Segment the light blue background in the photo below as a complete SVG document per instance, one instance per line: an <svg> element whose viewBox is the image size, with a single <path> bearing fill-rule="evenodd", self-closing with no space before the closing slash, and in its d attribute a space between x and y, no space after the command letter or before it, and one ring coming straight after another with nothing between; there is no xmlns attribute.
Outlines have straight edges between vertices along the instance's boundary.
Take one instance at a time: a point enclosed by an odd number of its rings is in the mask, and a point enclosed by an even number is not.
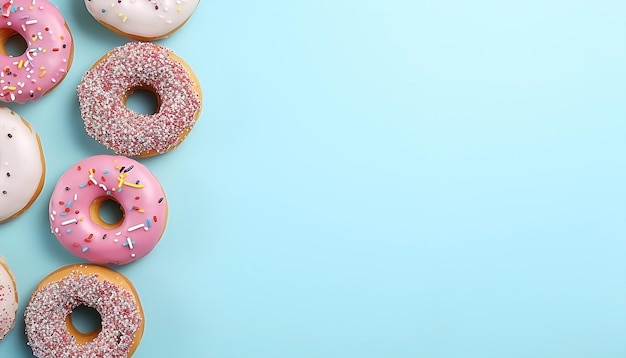
<svg viewBox="0 0 626 358"><path fill-rule="evenodd" d="M159 177L170 199L170 220L165 236L150 256L118 270L129 277L139 291L146 314L146 331L135 357L334 357L383 358L398 357L626 357L626 198L626 2L620 0L448 1L371 0L261 1L203 1L186 26L160 44L171 48L188 62L200 77L205 99L202 116L185 142L171 153L142 161ZM84 133L74 90L82 75L102 54L127 41L100 26L87 14L82 1L56 0L75 36L75 61L66 79L56 90L36 103L10 106L34 125L41 135L48 167L46 184L40 198L24 215L0 226L0 251L16 273L21 301L17 326L0 345L0 357L29 357L21 315L34 286L54 268L81 261L64 250L49 232L47 204L56 179L72 164L87 156L108 152Z"/></svg>

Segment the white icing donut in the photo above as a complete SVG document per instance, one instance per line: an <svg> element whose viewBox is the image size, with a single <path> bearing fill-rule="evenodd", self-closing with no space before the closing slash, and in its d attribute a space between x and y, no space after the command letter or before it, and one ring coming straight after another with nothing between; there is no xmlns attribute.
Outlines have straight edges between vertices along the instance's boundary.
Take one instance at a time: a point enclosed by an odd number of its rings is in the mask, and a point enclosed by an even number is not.
<svg viewBox="0 0 626 358"><path fill-rule="evenodd" d="M148 41L166 37L175 31L185 23L195 10L200 0L85 0L85 4L90 14L99 22L109 28L135 40Z"/></svg>
<svg viewBox="0 0 626 358"><path fill-rule="evenodd" d="M45 174L45 162L39 137L31 125L10 109L5 107L0 107L0 223L16 217L28 208L40 194L43 186Z"/></svg>
<svg viewBox="0 0 626 358"><path fill-rule="evenodd" d="M14 278L5 261L0 257L0 342L14 326L16 318L16 312L18 308L18 297Z"/></svg>

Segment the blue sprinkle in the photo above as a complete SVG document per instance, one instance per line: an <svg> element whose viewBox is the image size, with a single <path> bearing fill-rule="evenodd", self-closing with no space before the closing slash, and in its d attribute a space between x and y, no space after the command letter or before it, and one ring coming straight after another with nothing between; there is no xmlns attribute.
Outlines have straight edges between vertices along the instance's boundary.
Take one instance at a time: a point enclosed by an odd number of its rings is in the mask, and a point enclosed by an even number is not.
<svg viewBox="0 0 626 358"><path fill-rule="evenodd" d="M106 194L109 195L111 195L111 191L109 190L107 190Z"/></svg>
<svg viewBox="0 0 626 358"><path fill-rule="evenodd" d="M103 169L103 174L108 174L109 172L109 171L105 169L104 171Z"/></svg>
<svg viewBox="0 0 626 358"><path fill-rule="evenodd" d="M69 234L73 231L69 228L67 230L66 228L66 233Z"/></svg>
<svg viewBox="0 0 626 358"><path fill-rule="evenodd" d="M72 201L68 201L66 205L67 208L70 208L72 204Z"/></svg>
<svg viewBox="0 0 626 358"><path fill-rule="evenodd" d="M78 186L81 188L83 188L87 186L87 184L86 183L82 183Z"/></svg>
<svg viewBox="0 0 626 358"><path fill-rule="evenodd" d="M67 213L66 212L62 212L58 215L63 216L67 216Z"/></svg>
<svg viewBox="0 0 626 358"><path fill-rule="evenodd" d="M123 244L121 244L125 247L128 246L128 242L123 242Z"/></svg>
<svg viewBox="0 0 626 358"><path fill-rule="evenodd" d="M151 227L152 223L150 219L146 219L146 225L149 229Z"/></svg>
<svg viewBox="0 0 626 358"><path fill-rule="evenodd" d="M87 252L88 251L88 247L83 247L82 250L82 252Z"/></svg>

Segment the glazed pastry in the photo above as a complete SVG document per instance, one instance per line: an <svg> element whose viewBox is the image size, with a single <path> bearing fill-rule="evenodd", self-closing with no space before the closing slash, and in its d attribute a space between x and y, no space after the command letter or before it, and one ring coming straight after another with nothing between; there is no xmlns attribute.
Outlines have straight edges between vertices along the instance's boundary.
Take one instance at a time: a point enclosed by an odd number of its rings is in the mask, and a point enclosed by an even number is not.
<svg viewBox="0 0 626 358"><path fill-rule="evenodd" d="M71 33L63 17L56 6L47 0L12 0L1 2L0 27L0 42L4 44L10 38L14 36L20 36L26 41L26 49L24 53L17 56L10 56L4 46L0 46L0 101L23 103L37 100L57 86L65 77L71 66L73 57L73 42Z"/></svg>
<svg viewBox="0 0 626 358"><path fill-rule="evenodd" d="M45 161L40 140L38 135L30 124L13 111L4 107L0 107L0 222L5 222L18 216L28 209L40 194L45 180Z"/></svg>
<svg viewBox="0 0 626 358"><path fill-rule="evenodd" d="M128 157L108 155L97 155L85 159L75 164L60 177L52 194L49 205L49 217L52 232L63 246L77 256L97 264L111 264L124 265L144 257L157 245L165 230L167 220L168 208L165 194L158 180L144 165ZM116 222L107 222L100 214L101 207L108 200L118 205L123 216Z"/></svg>
<svg viewBox="0 0 626 358"><path fill-rule="evenodd" d="M141 1L131 0L85 0L85 4L90 14L101 24L120 35L141 41L150 41L167 37L181 27L188 20L199 4L199 0L145 0Z"/></svg>
<svg viewBox="0 0 626 358"><path fill-rule="evenodd" d="M18 295L14 278L8 266L4 260L0 257L0 341L2 341L8 332L14 327L16 316L16 312L18 308Z"/></svg>

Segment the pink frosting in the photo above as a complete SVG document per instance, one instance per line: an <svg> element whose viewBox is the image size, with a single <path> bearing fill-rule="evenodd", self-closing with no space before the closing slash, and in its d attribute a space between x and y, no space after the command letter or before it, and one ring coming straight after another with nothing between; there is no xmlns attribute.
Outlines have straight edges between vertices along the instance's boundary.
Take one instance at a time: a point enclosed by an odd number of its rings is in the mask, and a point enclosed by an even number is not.
<svg viewBox="0 0 626 358"><path fill-rule="evenodd" d="M59 179L50 199L49 215L52 232L63 246L79 257L98 264L114 264L123 265L134 261L148 254L159 241L165 229L167 218L167 206L164 192L157 178L143 165L135 160L123 156L105 155L98 155L84 159L73 166ZM123 217L121 221L107 227L99 216L99 209L93 210L92 203L99 201L113 200L119 203L123 211Z"/></svg>
<svg viewBox="0 0 626 358"><path fill-rule="evenodd" d="M14 57L0 55L0 101L23 103L27 101L35 101L57 85L65 76L71 63L73 42L71 34L67 27L63 17L55 5L46 0L6 0L0 2L0 30L14 32L23 37L27 44L27 48L24 54Z"/></svg>

